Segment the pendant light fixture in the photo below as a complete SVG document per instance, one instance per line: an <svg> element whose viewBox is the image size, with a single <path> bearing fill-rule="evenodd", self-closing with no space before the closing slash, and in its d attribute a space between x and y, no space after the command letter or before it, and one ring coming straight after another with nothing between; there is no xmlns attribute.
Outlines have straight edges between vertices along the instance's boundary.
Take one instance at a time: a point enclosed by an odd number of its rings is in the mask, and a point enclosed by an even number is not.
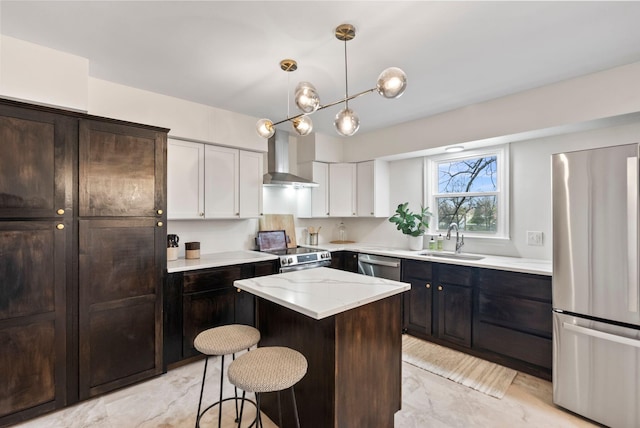
<svg viewBox="0 0 640 428"><path fill-rule="evenodd" d="M353 99L376 90L382 96L389 99L398 98L404 93L407 85L407 77L402 69L395 67L386 68L378 77L376 87L361 92L350 96L348 89L348 77L347 42L355 37L355 27L349 24L341 24L335 30L335 37L344 43L345 85L345 98L325 105L320 105L320 100L316 89L310 82L300 82L297 86L295 92L295 103L302 113L292 117L288 117L275 123L268 119L260 119L257 123L257 133L264 138L270 138L275 132L275 126L291 120L294 130L300 135L306 135L311 132L313 126L309 115L316 111L344 103L344 108L338 112L333 123L338 133L343 136L352 136L358 131L360 123L358 115L350 108L348 102ZM284 60L279 64L284 71L290 72L297 70L297 63L292 60Z"/></svg>

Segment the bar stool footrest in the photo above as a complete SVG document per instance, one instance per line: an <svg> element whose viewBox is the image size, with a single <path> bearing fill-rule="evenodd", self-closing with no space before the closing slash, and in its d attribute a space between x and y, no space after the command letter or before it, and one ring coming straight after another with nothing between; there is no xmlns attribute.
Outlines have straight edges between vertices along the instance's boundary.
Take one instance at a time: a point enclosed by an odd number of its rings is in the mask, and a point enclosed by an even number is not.
<svg viewBox="0 0 640 428"><path fill-rule="evenodd" d="M237 397L229 397L222 400L223 401L218 401L212 404L207 407L198 415L196 423L196 427L200 428L200 421L203 416L210 410L215 407L225 402L230 400L237 401L241 404L241 402L248 402L252 404L257 410L257 406L256 402L248 398ZM255 419L254 422L247 428L249 428L255 424ZM238 421L238 417L235 420L236 424Z"/></svg>

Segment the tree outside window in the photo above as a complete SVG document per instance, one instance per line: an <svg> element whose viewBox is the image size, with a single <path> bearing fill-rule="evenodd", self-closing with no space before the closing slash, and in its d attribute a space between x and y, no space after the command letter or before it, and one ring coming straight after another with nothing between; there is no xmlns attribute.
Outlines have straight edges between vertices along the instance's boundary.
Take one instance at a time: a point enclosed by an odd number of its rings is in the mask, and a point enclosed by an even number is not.
<svg viewBox="0 0 640 428"><path fill-rule="evenodd" d="M451 223L457 223L461 231L495 234L498 230L498 211L500 183L498 183L498 159L496 155L471 158L452 159L436 162L438 185L434 197L437 208L438 224L438 230L446 230Z"/></svg>

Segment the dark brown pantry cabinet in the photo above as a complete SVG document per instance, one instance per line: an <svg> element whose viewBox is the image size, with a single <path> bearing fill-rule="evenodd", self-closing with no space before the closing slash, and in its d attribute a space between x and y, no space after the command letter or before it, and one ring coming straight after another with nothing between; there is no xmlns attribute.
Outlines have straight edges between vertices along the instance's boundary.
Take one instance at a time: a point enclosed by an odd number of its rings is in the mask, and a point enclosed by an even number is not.
<svg viewBox="0 0 640 428"><path fill-rule="evenodd" d="M166 134L155 130L93 120L80 120L79 140L79 392L81 400L160 373L162 368L162 318L161 294L166 251L165 201L166 197Z"/></svg>
<svg viewBox="0 0 640 428"><path fill-rule="evenodd" d="M139 125L7 100L0 100L0 313L0 426L15 423L160 373L162 349L161 292L165 260L166 129Z"/></svg>
<svg viewBox="0 0 640 428"><path fill-rule="evenodd" d="M14 103L0 103L0 386L0 425L10 423L64 406L68 401L68 363L71 358L68 347L71 336L68 326L70 305L67 296L72 281L73 203L73 160L77 138L77 120L48 112L19 107Z"/></svg>

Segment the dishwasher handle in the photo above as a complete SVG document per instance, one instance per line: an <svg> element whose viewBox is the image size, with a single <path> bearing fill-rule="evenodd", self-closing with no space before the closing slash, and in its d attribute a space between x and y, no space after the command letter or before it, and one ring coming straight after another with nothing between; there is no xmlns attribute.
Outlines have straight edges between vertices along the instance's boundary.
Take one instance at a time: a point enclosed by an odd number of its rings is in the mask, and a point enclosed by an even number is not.
<svg viewBox="0 0 640 428"><path fill-rule="evenodd" d="M362 258L358 261L361 263L373 265L384 266L388 267L399 268L400 266L400 262L398 261L391 262L387 261L378 260L366 259L362 259Z"/></svg>

